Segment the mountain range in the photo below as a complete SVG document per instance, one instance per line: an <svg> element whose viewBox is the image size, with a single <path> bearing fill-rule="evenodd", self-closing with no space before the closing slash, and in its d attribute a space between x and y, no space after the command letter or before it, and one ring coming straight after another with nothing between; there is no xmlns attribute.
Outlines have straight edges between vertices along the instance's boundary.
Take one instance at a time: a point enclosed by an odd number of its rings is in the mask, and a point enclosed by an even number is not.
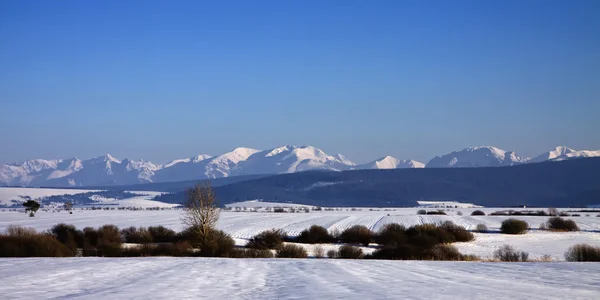
<svg viewBox="0 0 600 300"><path fill-rule="evenodd" d="M0 186L43 186L50 187L123 185L141 183L210 179L244 175L294 173L302 171L317 170L337 171L371 169L434 168L453 168L510 166L521 164L549 161L558 161L576 158L600 156L600 151L583 150L579 151L561 146L533 158L519 156L514 152L488 146L468 148L432 158L427 164L412 160L402 160L389 156L364 164L357 164L340 154L330 155L313 146L295 146L288 145L267 150L262 150L240 147L226 153L216 156L202 154L190 158L178 159L162 165L143 160L117 159L109 154L86 160L81 160L76 158L52 160L35 159L19 163L10 163L0 166Z"/></svg>

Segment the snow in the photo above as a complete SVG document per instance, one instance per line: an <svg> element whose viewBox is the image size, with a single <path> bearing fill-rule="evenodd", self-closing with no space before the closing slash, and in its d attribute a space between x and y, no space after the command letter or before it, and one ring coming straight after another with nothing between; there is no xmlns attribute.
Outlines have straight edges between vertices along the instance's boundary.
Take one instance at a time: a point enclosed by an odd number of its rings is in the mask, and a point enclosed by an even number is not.
<svg viewBox="0 0 600 300"><path fill-rule="evenodd" d="M72 299L304 299L487 299L592 299L597 298L598 284L600 277L600 263L499 263L400 261L339 260L323 259L245 259L153 257L149 258L46 258L0 259L0 275L3 279L0 292L4 299L45 299L49 298Z"/></svg>
<svg viewBox="0 0 600 300"><path fill-rule="evenodd" d="M449 168L466 167L483 167L506 166L527 162L529 158L517 156L514 152L502 150L496 147L488 146L483 146L479 147L473 147L464 149L460 151L456 151L442 156L431 159L426 165L427 168Z"/></svg>
<svg viewBox="0 0 600 300"><path fill-rule="evenodd" d="M584 243L600 246L600 218L592 214L587 218L584 213L581 217L571 217L583 231L561 234L534 229L523 235L507 235L498 233L501 222L509 216L470 216L470 212L476 209L459 209L447 211L448 215L416 215L418 208L376 209L363 208L362 211L352 209L339 211L315 211L296 213L236 212L222 211L217 227L232 235L235 239L246 240L263 231L274 228L282 229L292 236L298 235L301 231L313 225L320 225L331 231L342 231L354 225L364 225L376 232L388 223L398 223L407 227L422 224L451 221L472 231L478 224L485 224L491 232L483 234L475 233L476 238L473 242L455 244L464 254L474 254L487 258L492 257L494 251L501 245L508 244L519 250L530 252L530 258L535 259L547 254L558 260L564 260L563 255L567 248L575 244ZM184 229L181 222L182 210L142 211L96 210L96 211L76 209L72 215L63 212L39 211L33 219L25 214L11 211L0 211L0 233L10 225L19 225L34 228L39 231L44 231L61 222L73 224L79 228L90 226L97 227L106 224L114 224L122 228L132 226L150 226L163 225L177 231ZM547 217L529 216L510 216L528 222L532 228L537 228L549 218ZM263 202L247 202L248 207L254 204L264 206L273 204ZM494 211L498 208L487 208L483 211ZM463 216L456 215L457 210L463 212ZM275 204L281 206L286 204Z"/></svg>
<svg viewBox="0 0 600 300"><path fill-rule="evenodd" d="M451 167L468 167L509 166L528 162L553 161L584 157L593 157L600 156L600 151L582 150L578 151L562 146L554 149L533 159L518 156L515 152L507 151L491 146L474 147L433 158L427 165L413 160L402 160L389 156L364 164L358 165L340 154L329 155L322 150L313 146L300 146L287 145L263 151L256 149L241 147L215 157L203 154L190 158L174 160L164 165L156 164L143 160L120 160L108 154L82 161L75 158L60 160L48 160L38 159L17 163L7 164L0 166L0 184L10 186L52 186L56 187L85 186L127 185L148 182L159 182L193 180L257 174L273 174L288 173L311 170L327 170L338 171L362 169L386 169L436 167L440 168Z"/></svg>
<svg viewBox="0 0 600 300"><path fill-rule="evenodd" d="M358 165L353 169L386 169L409 168L422 168L426 166L422 163L417 161L411 160L400 160L396 158L390 156L386 156L378 160L362 165Z"/></svg>
<svg viewBox="0 0 600 300"><path fill-rule="evenodd" d="M50 196L59 195L72 195L81 193L92 192L96 192L100 190L91 190L69 189L57 189L35 188L24 188L4 187L0 187L0 205L12 205L11 200L22 200L21 196L28 196L34 199Z"/></svg>

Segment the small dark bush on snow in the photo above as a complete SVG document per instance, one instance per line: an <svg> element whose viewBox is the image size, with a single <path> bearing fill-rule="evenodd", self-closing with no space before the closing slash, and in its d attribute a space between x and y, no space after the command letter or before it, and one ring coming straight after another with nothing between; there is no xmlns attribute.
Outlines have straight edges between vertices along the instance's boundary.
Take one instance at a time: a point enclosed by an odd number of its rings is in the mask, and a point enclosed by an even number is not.
<svg viewBox="0 0 600 300"><path fill-rule="evenodd" d="M545 226L548 230L559 231L578 231L580 230L576 223L572 220L568 220L558 217L551 217L553 218L548 219L545 225L547 226Z"/></svg>
<svg viewBox="0 0 600 300"><path fill-rule="evenodd" d="M0 257L66 257L73 256L74 252L69 248L55 239L54 237L48 235L40 234L40 235L20 237L14 236L0 236Z"/></svg>
<svg viewBox="0 0 600 300"><path fill-rule="evenodd" d="M340 238L341 242L351 244L362 244L366 246L370 243L373 237L373 232L366 227L361 225L355 225L345 230L341 233Z"/></svg>
<svg viewBox="0 0 600 300"><path fill-rule="evenodd" d="M153 242L152 237L149 231L145 228L141 227L137 228L133 226L121 230L121 234L123 238L123 240L127 243L137 243L141 244L146 243L151 243Z"/></svg>
<svg viewBox="0 0 600 300"><path fill-rule="evenodd" d="M363 257L363 250L358 247L348 245L344 245L339 248L338 253L339 258L346 259L358 259Z"/></svg>
<svg viewBox="0 0 600 300"><path fill-rule="evenodd" d="M271 229L262 232L256 235L250 239L246 246L247 248L262 249L273 249L277 248L283 244L283 238L287 234L280 229Z"/></svg>
<svg viewBox="0 0 600 300"><path fill-rule="evenodd" d="M406 242L407 239L406 234L406 228L402 225L395 223L391 223L383 226L375 236L374 240L378 244L382 246L393 247Z"/></svg>
<svg viewBox="0 0 600 300"><path fill-rule="evenodd" d="M446 215L446 213L442 210L438 210L436 211L429 211L425 214L430 215Z"/></svg>
<svg viewBox="0 0 600 300"><path fill-rule="evenodd" d="M476 210L472 212L471 215L472 216L485 216L485 213L483 211L479 210Z"/></svg>
<svg viewBox="0 0 600 300"><path fill-rule="evenodd" d="M274 256L271 250L258 249L242 248L235 248L230 252L228 257L233 258L273 258Z"/></svg>
<svg viewBox="0 0 600 300"><path fill-rule="evenodd" d="M338 258L339 258L339 252L335 250L331 250L327 251L327 257L331 259Z"/></svg>
<svg viewBox="0 0 600 300"><path fill-rule="evenodd" d="M69 225L62 223L53 226L50 230L50 234L60 242L71 249L75 254L76 248L82 248L84 243L84 236L82 231L77 230L74 225Z"/></svg>
<svg viewBox="0 0 600 300"><path fill-rule="evenodd" d="M201 251L195 252L196 255L206 257L227 257L230 252L234 249L235 243L233 239L226 233L220 230L213 230L209 234L203 244L199 245Z"/></svg>
<svg viewBox="0 0 600 300"><path fill-rule="evenodd" d="M487 233L489 231L487 226L484 224L478 224L475 229L476 232L483 233Z"/></svg>
<svg viewBox="0 0 600 300"><path fill-rule="evenodd" d="M170 243L175 242L176 234L177 236L176 232L163 226L150 226L152 227L148 227L148 231L150 234L154 243Z"/></svg>
<svg viewBox="0 0 600 300"><path fill-rule="evenodd" d="M7 236L20 237L26 237L35 236L38 234L34 228L18 226L19 225L9 225L6 230L6 234Z"/></svg>
<svg viewBox="0 0 600 300"><path fill-rule="evenodd" d="M569 248L565 254L565 258L567 261L580 262L600 262L600 247L596 246L593 246L585 244L578 244Z"/></svg>
<svg viewBox="0 0 600 300"><path fill-rule="evenodd" d="M451 242L466 242L471 241L474 239L474 235L463 227L455 224L450 221L444 221L440 227L441 229L445 230L449 233L454 236L454 241Z"/></svg>
<svg viewBox="0 0 600 300"><path fill-rule="evenodd" d="M427 211L423 209L421 209L417 211L417 214L420 215L426 215L427 213Z"/></svg>
<svg viewBox="0 0 600 300"><path fill-rule="evenodd" d="M500 231L505 234L522 234L526 233L529 227L528 223L524 221L516 219L507 219L503 221L501 226Z"/></svg>
<svg viewBox="0 0 600 300"><path fill-rule="evenodd" d="M325 227L314 225L309 228L302 231L298 236L296 240L301 243L307 243L311 244L320 243L328 243L333 240L332 236L331 236Z"/></svg>
<svg viewBox="0 0 600 300"><path fill-rule="evenodd" d="M511 246L507 245L505 245L497 249L494 253L494 258L504 262L524 262L528 261L529 254L527 252L514 250Z"/></svg>
<svg viewBox="0 0 600 300"><path fill-rule="evenodd" d="M276 250L276 257L281 258L307 258L308 256L307 252L306 251L303 247L297 245L289 244L285 244Z"/></svg>

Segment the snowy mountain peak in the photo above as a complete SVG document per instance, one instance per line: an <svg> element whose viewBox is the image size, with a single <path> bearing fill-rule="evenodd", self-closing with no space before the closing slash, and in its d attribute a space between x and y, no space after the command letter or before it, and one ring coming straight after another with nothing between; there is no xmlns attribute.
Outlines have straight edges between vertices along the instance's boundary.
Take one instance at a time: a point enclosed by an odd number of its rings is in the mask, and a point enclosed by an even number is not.
<svg viewBox="0 0 600 300"><path fill-rule="evenodd" d="M382 158L366 164L357 166L356 169L387 169L410 168L422 168L426 165L420 162L412 160L400 160L394 157L390 156L386 156Z"/></svg>
<svg viewBox="0 0 600 300"><path fill-rule="evenodd" d="M518 156L516 153L503 150L499 148L491 146L480 146L478 147L472 147L450 153L440 157L436 157L429 161L426 165L427 168L445 168L450 167L454 168L459 167L483 167L506 166L527 162L528 158Z"/></svg>
<svg viewBox="0 0 600 300"><path fill-rule="evenodd" d="M547 161L549 160L553 161L557 161L576 158L595 157L600 156L600 150L575 150L571 148L564 146L558 146L552 150L544 153L530 160L530 162L534 163Z"/></svg>
<svg viewBox="0 0 600 300"><path fill-rule="evenodd" d="M202 154L195 156L191 158L191 160L194 164L195 163L208 159L212 158L212 156L203 154Z"/></svg>
<svg viewBox="0 0 600 300"><path fill-rule="evenodd" d="M337 153L334 157L335 158L342 163L349 166L355 166L356 164L356 163L348 159L344 156L341 154Z"/></svg>

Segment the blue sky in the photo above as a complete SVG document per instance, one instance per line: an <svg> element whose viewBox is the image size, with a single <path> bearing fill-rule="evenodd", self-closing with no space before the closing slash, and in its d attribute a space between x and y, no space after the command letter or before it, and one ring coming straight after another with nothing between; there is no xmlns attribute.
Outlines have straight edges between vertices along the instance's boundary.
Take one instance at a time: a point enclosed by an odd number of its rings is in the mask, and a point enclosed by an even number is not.
<svg viewBox="0 0 600 300"><path fill-rule="evenodd" d="M4 1L0 2L0 162L40 158L92 157L110 153L119 158L143 158L160 163L201 153L218 154L242 146L265 149L287 144L318 146L330 154L339 152L360 163L386 155L426 161L434 156L471 146L492 145L530 157L562 144L578 149L600 149L600 1L279 1L59 1Z"/></svg>

